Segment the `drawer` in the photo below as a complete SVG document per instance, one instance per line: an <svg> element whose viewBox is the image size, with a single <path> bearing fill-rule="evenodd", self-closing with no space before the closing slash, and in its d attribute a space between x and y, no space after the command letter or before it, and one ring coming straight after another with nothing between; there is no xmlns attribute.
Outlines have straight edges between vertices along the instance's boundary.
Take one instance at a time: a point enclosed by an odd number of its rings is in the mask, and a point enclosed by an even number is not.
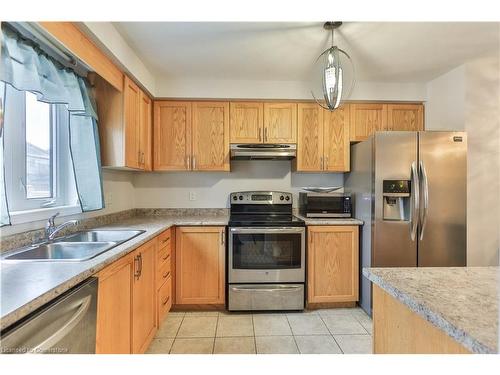
<svg viewBox="0 0 500 375"><path fill-rule="evenodd" d="M170 261L167 261L160 265L157 272L157 285L158 287L165 283L165 282L171 275L171 265Z"/></svg>
<svg viewBox="0 0 500 375"><path fill-rule="evenodd" d="M170 310L172 303L172 278L168 277L166 282L159 288L158 293L158 324L159 325L161 324L167 314Z"/></svg>
<svg viewBox="0 0 500 375"><path fill-rule="evenodd" d="M165 247L170 246L171 240L171 229L167 229L167 230L163 232L159 235L157 236L158 240L158 245L160 249Z"/></svg>
<svg viewBox="0 0 500 375"><path fill-rule="evenodd" d="M159 269L164 263L168 262L169 264L171 261L171 247L169 246L165 246L167 247L159 248L158 251L157 255L158 254L157 262Z"/></svg>
<svg viewBox="0 0 500 375"><path fill-rule="evenodd" d="M305 301L304 296L304 284L230 284L228 289L228 311L272 310L303 310Z"/></svg>

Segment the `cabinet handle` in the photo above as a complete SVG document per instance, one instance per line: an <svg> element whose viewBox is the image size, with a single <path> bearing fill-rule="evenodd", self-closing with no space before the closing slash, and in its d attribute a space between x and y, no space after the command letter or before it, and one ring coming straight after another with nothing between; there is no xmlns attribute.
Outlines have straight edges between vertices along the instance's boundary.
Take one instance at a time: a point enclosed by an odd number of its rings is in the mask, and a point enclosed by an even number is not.
<svg viewBox="0 0 500 375"><path fill-rule="evenodd" d="M169 278L167 277L170 275L170 271L168 272L163 275L163 279Z"/></svg>
<svg viewBox="0 0 500 375"><path fill-rule="evenodd" d="M142 253L139 253L138 257L139 259L139 268L138 273L139 271L138 278L140 278L142 274L143 263L142 258Z"/></svg>
<svg viewBox="0 0 500 375"><path fill-rule="evenodd" d="M320 169L323 170L324 168L324 158L322 157L320 157Z"/></svg>
<svg viewBox="0 0 500 375"><path fill-rule="evenodd" d="M170 254L167 254L166 257L162 258L163 261L167 260L170 256Z"/></svg>
<svg viewBox="0 0 500 375"><path fill-rule="evenodd" d="M259 142L262 142L262 128L259 128L258 131L258 136Z"/></svg>
<svg viewBox="0 0 500 375"><path fill-rule="evenodd" d="M267 134L267 128L268 127L264 128L264 142L267 142L268 139Z"/></svg>
<svg viewBox="0 0 500 375"><path fill-rule="evenodd" d="M225 241L225 231L222 231L221 234L221 245L224 245Z"/></svg>
<svg viewBox="0 0 500 375"><path fill-rule="evenodd" d="M325 168L323 169L328 170L329 157L327 156L326 155L325 162Z"/></svg>
<svg viewBox="0 0 500 375"><path fill-rule="evenodd" d="M170 299L170 297L168 297L165 299L166 300L162 302L163 306L167 304Z"/></svg>
<svg viewBox="0 0 500 375"><path fill-rule="evenodd" d="M193 155L192 159L193 167L192 169L195 170L196 168L196 157Z"/></svg>
<svg viewBox="0 0 500 375"><path fill-rule="evenodd" d="M190 156L187 156L186 159L186 169L189 170L190 170Z"/></svg>
<svg viewBox="0 0 500 375"><path fill-rule="evenodd" d="M162 240L162 242L163 244L168 242L170 239L170 237L166 237L168 238Z"/></svg>
<svg viewBox="0 0 500 375"><path fill-rule="evenodd" d="M140 276L139 269L139 264L140 260L139 259L139 255L138 255L134 257L134 276L137 280Z"/></svg>

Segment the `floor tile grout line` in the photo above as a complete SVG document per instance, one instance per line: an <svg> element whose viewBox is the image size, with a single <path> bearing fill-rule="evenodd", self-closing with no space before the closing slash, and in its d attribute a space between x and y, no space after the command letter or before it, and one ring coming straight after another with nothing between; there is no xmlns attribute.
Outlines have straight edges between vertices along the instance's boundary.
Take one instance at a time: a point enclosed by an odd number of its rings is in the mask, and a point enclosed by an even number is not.
<svg viewBox="0 0 500 375"><path fill-rule="evenodd" d="M171 352L175 343L175 342L177 339L178 334L182 325L184 321L186 315L185 312L182 316L181 322L178 327L175 334L174 339L171 346L168 354L171 354Z"/></svg>
<svg viewBox="0 0 500 375"><path fill-rule="evenodd" d="M216 354L214 353L215 349L215 343L217 335L218 326L220 314L219 312L217 315L216 325L214 335L212 347L212 354Z"/></svg>
<svg viewBox="0 0 500 375"><path fill-rule="evenodd" d="M327 324L326 323L323 319L323 318L320 314L320 318L323 322L327 328L327 329L330 333L331 336L340 350L342 354L345 354L344 350L342 348L339 343L336 339L334 335L331 331Z"/></svg>
<svg viewBox="0 0 500 375"><path fill-rule="evenodd" d="M256 336L255 331L254 314L251 314L252 318L252 324L253 332L254 344L255 354L258 354L257 351Z"/></svg>
<svg viewBox="0 0 500 375"><path fill-rule="evenodd" d="M297 343L296 338L295 340L295 335L290 322L289 319L288 315L285 314L285 317L289 326L290 330L291 331L293 340L296 346L296 347L298 354L302 354Z"/></svg>

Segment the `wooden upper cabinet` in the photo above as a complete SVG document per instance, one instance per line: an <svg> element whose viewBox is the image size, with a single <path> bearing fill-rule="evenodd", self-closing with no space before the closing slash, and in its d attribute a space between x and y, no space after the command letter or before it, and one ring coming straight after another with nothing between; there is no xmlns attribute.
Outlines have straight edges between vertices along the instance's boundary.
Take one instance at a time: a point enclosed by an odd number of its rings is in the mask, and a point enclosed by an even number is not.
<svg viewBox="0 0 500 375"><path fill-rule="evenodd" d="M154 141L153 143L154 153L153 170L190 170L191 144L191 102L154 101Z"/></svg>
<svg viewBox="0 0 500 375"><path fill-rule="evenodd" d="M350 116L350 112L349 105L347 104L333 111L324 110L324 140L323 144L324 156L324 170L332 172L346 172L350 170L350 140L349 136Z"/></svg>
<svg viewBox="0 0 500 375"><path fill-rule="evenodd" d="M141 95L141 91L135 83L127 77L125 77L124 89L123 93L124 97L124 115L125 137L125 166L131 168L140 169L142 157L140 146L140 117Z"/></svg>
<svg viewBox="0 0 500 375"><path fill-rule="evenodd" d="M230 143L261 143L263 139L263 104L258 102L230 102Z"/></svg>
<svg viewBox="0 0 500 375"><path fill-rule="evenodd" d="M142 169L149 171L153 170L152 169L152 101L144 92L141 92L140 111L140 141L141 163Z"/></svg>
<svg viewBox="0 0 500 375"><path fill-rule="evenodd" d="M264 108L263 143L297 143L297 103L272 103L264 103Z"/></svg>
<svg viewBox="0 0 500 375"><path fill-rule="evenodd" d="M388 123L387 130L394 131L419 131L424 129L423 120L423 104L389 104L387 107L387 114Z"/></svg>
<svg viewBox="0 0 500 375"><path fill-rule="evenodd" d="M350 141L352 142L363 141L376 131L387 130L387 105L378 103L356 103L354 104L350 104Z"/></svg>
<svg viewBox="0 0 500 375"><path fill-rule="evenodd" d="M206 304L224 304L225 296L225 227L177 227L175 236L176 246L175 254L176 258L175 266L176 288L175 298L177 305Z"/></svg>
<svg viewBox="0 0 500 375"><path fill-rule="evenodd" d="M298 114L298 127L297 156L294 162L296 171L321 171L323 168L323 109L315 103L299 103L297 112Z"/></svg>
<svg viewBox="0 0 500 375"><path fill-rule="evenodd" d="M157 253L157 240L156 238L139 247L139 248L132 253L134 268L132 291L132 353L144 353L147 349L156 331L156 273L155 264Z"/></svg>
<svg viewBox="0 0 500 375"><path fill-rule="evenodd" d="M229 156L229 102L193 102L192 107L192 170L199 171L230 171Z"/></svg>
<svg viewBox="0 0 500 375"><path fill-rule="evenodd" d="M358 301L359 291L359 259L358 226L308 226L308 303L353 302Z"/></svg>
<svg viewBox="0 0 500 375"><path fill-rule="evenodd" d="M132 258L129 256L125 256L107 267L98 273L98 292L97 315L96 340L96 354L131 354L132 304Z"/></svg>

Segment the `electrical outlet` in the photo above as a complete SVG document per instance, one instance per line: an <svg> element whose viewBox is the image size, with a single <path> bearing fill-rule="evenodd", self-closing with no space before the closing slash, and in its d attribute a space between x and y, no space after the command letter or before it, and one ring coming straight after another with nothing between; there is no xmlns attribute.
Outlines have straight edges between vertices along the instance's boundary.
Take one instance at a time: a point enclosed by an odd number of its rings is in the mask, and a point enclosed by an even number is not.
<svg viewBox="0 0 500 375"><path fill-rule="evenodd" d="M189 194L189 200L191 201L195 201L197 198L196 192L194 191L190 191Z"/></svg>
<svg viewBox="0 0 500 375"><path fill-rule="evenodd" d="M107 207L111 207L113 204L113 196L111 192L109 191L107 192L105 192L105 204Z"/></svg>

